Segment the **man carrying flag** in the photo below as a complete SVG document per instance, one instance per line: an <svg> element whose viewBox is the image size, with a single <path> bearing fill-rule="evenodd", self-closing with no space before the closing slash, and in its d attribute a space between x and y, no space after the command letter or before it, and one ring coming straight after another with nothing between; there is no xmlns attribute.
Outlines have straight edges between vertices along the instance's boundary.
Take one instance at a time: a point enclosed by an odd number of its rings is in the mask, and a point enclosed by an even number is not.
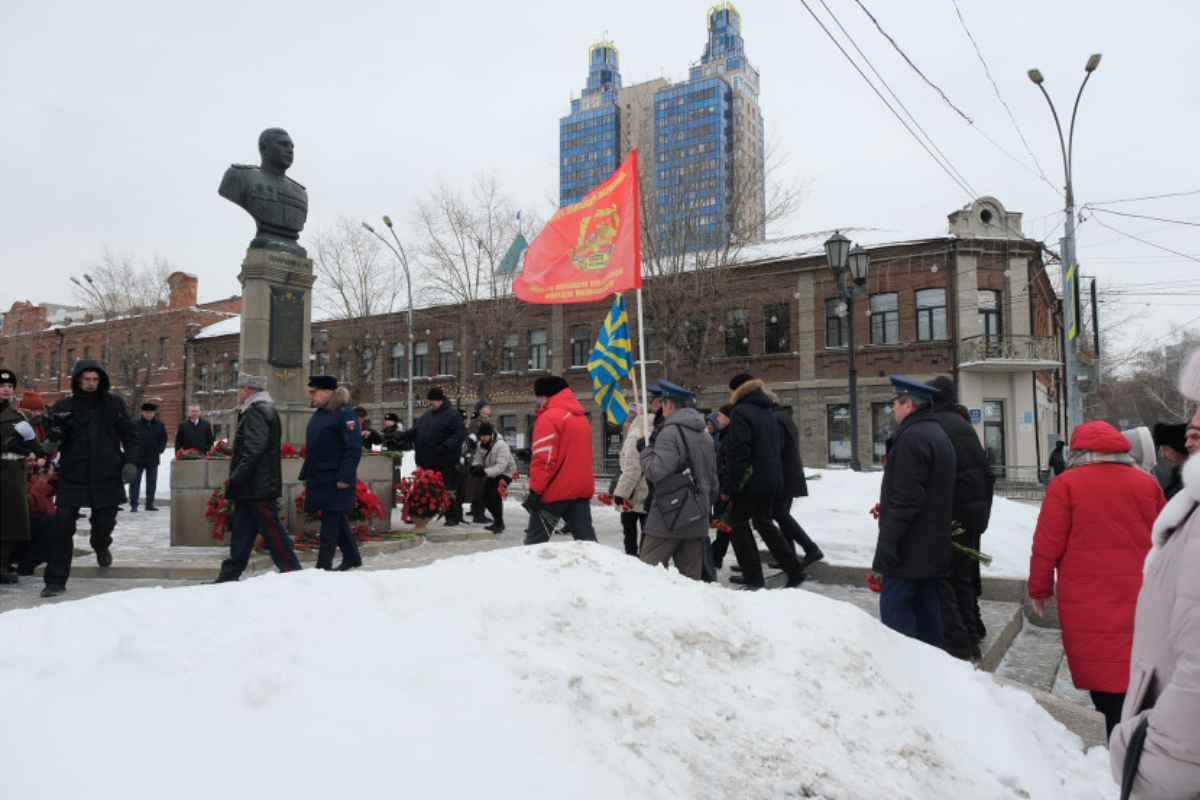
<svg viewBox="0 0 1200 800"><path fill-rule="evenodd" d="M632 357L627 314L623 295L618 293L602 328L596 345L591 354L588 364L589 373L592 379L594 399L605 412L609 421L615 425L622 425L628 413L628 406L619 384L620 379L630 374L632 363Z"/></svg>

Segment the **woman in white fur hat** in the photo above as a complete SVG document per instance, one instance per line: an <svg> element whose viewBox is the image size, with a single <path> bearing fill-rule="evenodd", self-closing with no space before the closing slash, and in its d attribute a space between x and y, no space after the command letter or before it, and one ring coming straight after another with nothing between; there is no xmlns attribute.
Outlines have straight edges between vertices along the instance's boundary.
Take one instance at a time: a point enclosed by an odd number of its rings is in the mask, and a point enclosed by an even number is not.
<svg viewBox="0 0 1200 800"><path fill-rule="evenodd" d="M1200 654L1200 458L1191 457L1183 467L1183 489L1166 505L1152 528L1153 547L1146 560L1144 581L1137 604L1131 660L1131 675L1120 722L1113 732L1109 743L1112 774L1119 781L1127 777L1132 787L1130 797L1139 800L1200 798ZM1186 398L1200 402L1200 350L1193 354L1180 380L1180 389ZM1200 408L1189 424L1189 433L1200 433Z"/></svg>

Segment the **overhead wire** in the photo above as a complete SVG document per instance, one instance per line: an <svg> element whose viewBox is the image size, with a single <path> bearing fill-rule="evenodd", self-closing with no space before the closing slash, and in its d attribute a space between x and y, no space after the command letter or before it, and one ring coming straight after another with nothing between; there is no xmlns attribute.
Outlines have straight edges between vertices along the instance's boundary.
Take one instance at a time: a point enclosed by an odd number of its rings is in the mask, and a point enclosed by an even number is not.
<svg viewBox="0 0 1200 800"><path fill-rule="evenodd" d="M1089 206L1108 205L1122 203L1139 202L1144 201L1186 196L1200 194L1200 189L1174 193L1141 197L1106 201L1096 201L1087 203Z"/></svg>
<svg viewBox="0 0 1200 800"><path fill-rule="evenodd" d="M1090 218L1097 224L1118 234L1124 237L1172 254L1194 262L1200 262L1200 258L1176 251L1123 231L1113 227L1094 217Z"/></svg>
<svg viewBox="0 0 1200 800"><path fill-rule="evenodd" d="M1081 211L1085 209L1100 213L1111 214L1172 224L1200 227L1200 222L1167 219L1153 216L1136 214L1111 210L1107 209L1094 208L1092 203L1088 203L1081 207Z"/></svg>
<svg viewBox="0 0 1200 800"><path fill-rule="evenodd" d="M978 196L973 190L955 175L947 165L942 163L929 147L912 129L904 119L891 105L870 79L862 70L837 39L810 7L808 0L801 0L801 3L821 28L826 35L859 74L906 130L949 177L973 199Z"/></svg>
<svg viewBox="0 0 1200 800"><path fill-rule="evenodd" d="M1036 167L1038 176L1060 194L1064 193L1048 178L1020 128L1009 106L1004 99L997 84L992 76L987 62L983 55L979 46L966 24L957 0L951 0L962 29L972 45L988 79L993 88L997 98L1005 110L1026 151ZM856 0L859 4L861 7L861 0Z"/></svg>

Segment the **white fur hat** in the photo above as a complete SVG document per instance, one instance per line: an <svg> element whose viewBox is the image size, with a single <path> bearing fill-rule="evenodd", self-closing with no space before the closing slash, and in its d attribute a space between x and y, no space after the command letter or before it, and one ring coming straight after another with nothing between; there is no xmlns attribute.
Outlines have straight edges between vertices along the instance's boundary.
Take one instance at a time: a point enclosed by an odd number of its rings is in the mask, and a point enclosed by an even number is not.
<svg viewBox="0 0 1200 800"><path fill-rule="evenodd" d="M1191 356L1186 366L1180 374L1179 383L1179 388L1182 394L1187 398L1194 401L1200 401L1200 349L1197 349Z"/></svg>

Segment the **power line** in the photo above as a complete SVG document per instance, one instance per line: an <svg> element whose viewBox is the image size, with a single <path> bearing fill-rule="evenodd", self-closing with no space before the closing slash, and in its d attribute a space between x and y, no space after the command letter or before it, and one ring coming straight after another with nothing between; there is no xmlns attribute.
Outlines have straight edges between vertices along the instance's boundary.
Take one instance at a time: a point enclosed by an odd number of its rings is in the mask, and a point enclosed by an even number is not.
<svg viewBox="0 0 1200 800"><path fill-rule="evenodd" d="M1194 262L1200 262L1200 258L1175 251L1115 228L1094 217L1092 219L1098 224L1120 235L1154 248L1167 252Z"/></svg>
<svg viewBox="0 0 1200 800"><path fill-rule="evenodd" d="M977 43L966 24L957 0L951 0L963 30L973 47L989 81L992 85L998 100L1004 108L1024 147L1036 166L1039 177L1061 195L1062 190L1055 186L1046 175L1023 134L1010 108L1002 96L998 86L992 76L988 65Z"/></svg>
<svg viewBox="0 0 1200 800"><path fill-rule="evenodd" d="M1187 221L1166 219L1158 217L1111 210L1094 208L1093 204L1089 203L1082 206L1081 210L1085 209L1089 209L1094 212L1111 214L1172 224L1200 227L1200 223Z"/></svg>
<svg viewBox="0 0 1200 800"><path fill-rule="evenodd" d="M973 190L952 173L917 135L874 85L853 59L846 51L811 8L806 0L801 0L802 4L828 37L855 69L903 126L948 176L973 199L977 196Z"/></svg>
<svg viewBox="0 0 1200 800"><path fill-rule="evenodd" d="M1122 203L1136 202L1185 196L1200 194L1200 189L1197 189L1188 191L1158 195L1134 198L1106 201L1089 202L1088 206L1108 205Z"/></svg>

